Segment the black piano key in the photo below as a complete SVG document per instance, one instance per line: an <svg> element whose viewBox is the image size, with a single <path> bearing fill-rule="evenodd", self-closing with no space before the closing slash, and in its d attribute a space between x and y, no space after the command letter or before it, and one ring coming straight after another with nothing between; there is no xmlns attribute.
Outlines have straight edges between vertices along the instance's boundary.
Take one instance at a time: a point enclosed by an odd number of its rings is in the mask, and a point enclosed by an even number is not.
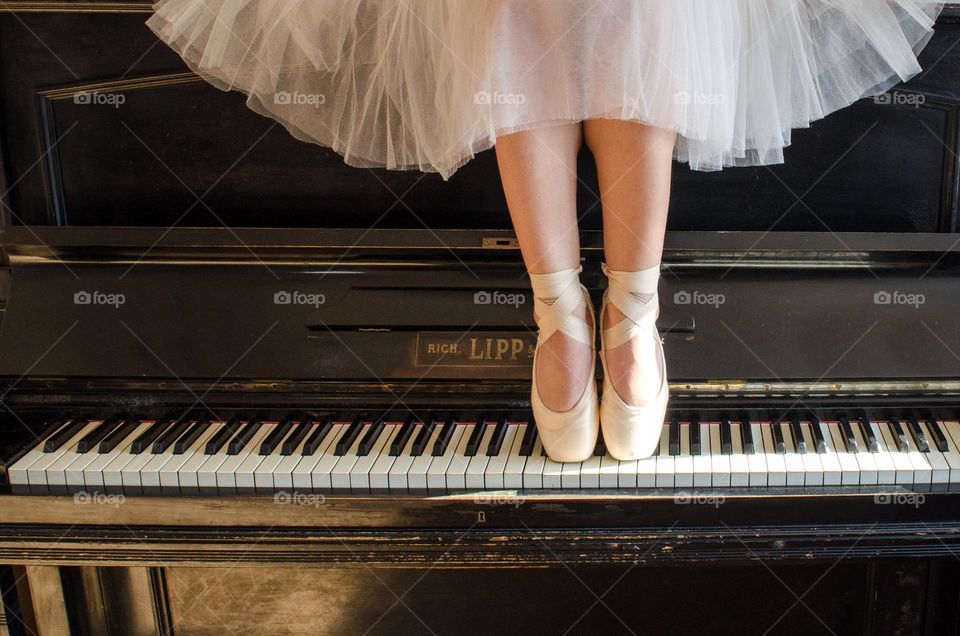
<svg viewBox="0 0 960 636"><path fill-rule="evenodd" d="M60 449L63 445L77 434L89 422L85 416L72 419L68 419L60 426L56 427L52 434L45 439L43 445L43 452L49 453Z"/></svg>
<svg viewBox="0 0 960 636"><path fill-rule="evenodd" d="M675 420L671 420L668 425L669 427L669 454L672 456L676 456L680 454L680 426L679 422Z"/></svg>
<svg viewBox="0 0 960 636"><path fill-rule="evenodd" d="M377 440L385 428L385 422L386 414L383 414L375 420L360 441L357 452L357 456L368 456Z"/></svg>
<svg viewBox="0 0 960 636"><path fill-rule="evenodd" d="M866 442L869 452L874 453L880 452L880 445L873 428L870 424L870 419L865 416L860 416L858 419L859 428L863 438Z"/></svg>
<svg viewBox="0 0 960 636"><path fill-rule="evenodd" d="M431 416L427 422L422 426L411 447L411 456L419 457L426 451L426 447L437 425L437 421L435 417Z"/></svg>
<svg viewBox="0 0 960 636"><path fill-rule="evenodd" d="M191 419L185 414L176 420L174 424L166 429L152 444L151 451L154 454L159 454L164 452L191 426Z"/></svg>
<svg viewBox="0 0 960 636"><path fill-rule="evenodd" d="M456 416L451 414L441 429L431 451L431 456L441 456L446 452L456 427Z"/></svg>
<svg viewBox="0 0 960 636"><path fill-rule="evenodd" d="M899 421L894 417L890 417L888 420L888 426L898 447L898 452L909 452L909 445L906 439L906 435Z"/></svg>
<svg viewBox="0 0 960 636"><path fill-rule="evenodd" d="M747 419L740 420L740 426L742 446L744 454L755 454L756 450L753 436L751 422Z"/></svg>
<svg viewBox="0 0 960 636"><path fill-rule="evenodd" d="M701 455L701 427L698 418L691 418L689 425L689 442L691 455L696 456Z"/></svg>
<svg viewBox="0 0 960 636"><path fill-rule="evenodd" d="M487 457L493 457L499 455L506 435L508 416L503 414L495 426L489 443L486 452Z"/></svg>
<svg viewBox="0 0 960 636"><path fill-rule="evenodd" d="M227 446L227 455L236 455L243 451L252 438L253 438L262 426L262 420L258 417L252 417L229 442Z"/></svg>
<svg viewBox="0 0 960 636"><path fill-rule="evenodd" d="M77 452L82 453L88 452L94 448L117 427L123 422L117 419L114 415L104 420L83 438L78 442Z"/></svg>
<svg viewBox="0 0 960 636"><path fill-rule="evenodd" d="M828 449L825 437L821 428L819 420L816 416L811 415L809 420L811 433L815 442L816 452L821 454L826 453Z"/></svg>
<svg viewBox="0 0 960 636"><path fill-rule="evenodd" d="M470 437L465 448L464 456L474 456L478 453L479 446L484 434L487 422L485 417L481 416L477 420Z"/></svg>
<svg viewBox="0 0 960 636"><path fill-rule="evenodd" d="M336 442L334 454L337 456L343 456L347 453L362 431L366 417L365 413L358 414L351 424L347 427L346 431L342 434L340 439Z"/></svg>
<svg viewBox="0 0 960 636"><path fill-rule="evenodd" d="M239 428L241 422L240 417L235 415L227 422L207 441L204 451L205 455L211 455L219 453L223 447L234 435Z"/></svg>
<svg viewBox="0 0 960 636"><path fill-rule="evenodd" d="M841 429L841 437L844 443L847 452L852 453L856 453L859 451L857 441L847 416L843 415L838 418Z"/></svg>
<svg viewBox="0 0 960 636"><path fill-rule="evenodd" d="M942 429L937 421L933 417L926 419L927 427L934 439L938 451L943 452L948 452L950 449L947 439Z"/></svg>
<svg viewBox="0 0 960 636"><path fill-rule="evenodd" d="M606 453L605 441L601 432L598 433L598 438L592 455L601 457L605 455Z"/></svg>
<svg viewBox="0 0 960 636"><path fill-rule="evenodd" d="M415 429L416 423L416 419L413 414L409 414L400 429L397 435L391 443L389 451L389 456L399 456L406 445Z"/></svg>
<svg viewBox="0 0 960 636"><path fill-rule="evenodd" d="M332 429L334 425L334 415L326 415L316 428L309 436L305 442L302 451L302 456L312 456L323 441Z"/></svg>
<svg viewBox="0 0 960 636"><path fill-rule="evenodd" d="M131 454L139 454L150 448L154 441L165 431L177 421L171 418L163 418L153 421L155 422L134 441L131 446Z"/></svg>
<svg viewBox="0 0 960 636"><path fill-rule="evenodd" d="M925 453L930 451L929 443L924 432L915 416L908 419L908 427L919 451Z"/></svg>
<svg viewBox="0 0 960 636"><path fill-rule="evenodd" d="M296 449L305 438L316 421L315 417L303 416L294 428L290 435L282 442L280 454L286 456L293 454Z"/></svg>
<svg viewBox="0 0 960 636"><path fill-rule="evenodd" d="M781 420L777 419L772 419L769 423L771 430L774 443L774 449L776 453L783 454L786 452L786 445L783 437L782 430Z"/></svg>
<svg viewBox="0 0 960 636"><path fill-rule="evenodd" d="M725 417L720 419L720 430L721 454L728 455L732 454L733 447L732 444L731 425L728 418Z"/></svg>
<svg viewBox="0 0 960 636"><path fill-rule="evenodd" d="M531 456L536 442L538 433L537 427L531 418L528 422L521 444L519 451L520 456L530 457Z"/></svg>
<svg viewBox="0 0 960 636"><path fill-rule="evenodd" d="M805 454L807 451L807 446L800 420L799 415L793 414L789 420L790 429L795 451L799 454Z"/></svg>
<svg viewBox="0 0 960 636"><path fill-rule="evenodd" d="M201 417L174 443L173 454L178 455L186 453L202 434L207 431L210 425L209 419L205 417Z"/></svg>
<svg viewBox="0 0 960 636"><path fill-rule="evenodd" d="M293 426L292 422L289 418L285 418L278 423L262 442L259 451L259 455L269 455L274 451Z"/></svg>
<svg viewBox="0 0 960 636"><path fill-rule="evenodd" d="M137 418L125 418L123 423L101 441L98 448L98 452L102 454L111 452L135 430L139 425L141 421Z"/></svg>

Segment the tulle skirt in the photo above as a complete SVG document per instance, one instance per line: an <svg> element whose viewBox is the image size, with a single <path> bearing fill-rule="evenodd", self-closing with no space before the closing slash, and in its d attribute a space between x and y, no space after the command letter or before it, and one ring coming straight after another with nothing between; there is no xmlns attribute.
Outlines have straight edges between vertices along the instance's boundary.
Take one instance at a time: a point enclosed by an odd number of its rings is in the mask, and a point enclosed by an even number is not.
<svg viewBox="0 0 960 636"><path fill-rule="evenodd" d="M446 179L478 152L493 146L500 134L598 117L637 121L678 132L675 157L696 170L718 170L728 166L779 164L795 130L863 97L875 95L921 71L916 56L929 39L944 3L916 0L159 0L147 25L182 56L191 69L220 89L244 91L249 107L282 123L297 138L334 148L350 166L435 171Z"/></svg>

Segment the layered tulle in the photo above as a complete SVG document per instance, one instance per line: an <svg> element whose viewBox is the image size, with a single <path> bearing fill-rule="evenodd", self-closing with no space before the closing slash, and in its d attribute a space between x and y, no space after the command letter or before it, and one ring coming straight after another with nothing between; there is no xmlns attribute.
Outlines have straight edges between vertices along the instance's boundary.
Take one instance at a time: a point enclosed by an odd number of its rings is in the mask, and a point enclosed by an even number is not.
<svg viewBox="0 0 960 636"><path fill-rule="evenodd" d="M675 156L697 170L716 170L728 166L780 163L793 131L861 98L878 94L921 71L916 55L928 41L944 3L913 0L159 0L147 25L182 56L193 70L219 88L245 91L249 107L284 124L295 137L334 148L349 165L438 172L446 179L475 154L494 145L499 134L598 117L639 121L679 132Z"/></svg>

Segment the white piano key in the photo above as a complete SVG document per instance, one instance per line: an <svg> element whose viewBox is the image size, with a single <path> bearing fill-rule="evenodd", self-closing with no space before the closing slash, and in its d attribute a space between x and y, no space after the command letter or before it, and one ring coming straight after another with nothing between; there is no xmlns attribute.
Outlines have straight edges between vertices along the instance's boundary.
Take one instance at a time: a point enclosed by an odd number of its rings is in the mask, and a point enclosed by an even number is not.
<svg viewBox="0 0 960 636"><path fill-rule="evenodd" d="M389 445L383 450L372 465L368 474L368 481L372 491L380 492L384 492L388 491L390 486L389 479L390 472L397 458L405 452L409 454L409 450L414 442L422 424L416 423L413 428L410 435L407 440L404 448L400 449L400 455L391 455ZM391 436L391 443L399 433L402 426L397 426Z"/></svg>
<svg viewBox="0 0 960 636"><path fill-rule="evenodd" d="M466 426L457 425L452 434L444 454L440 456L434 456L427 471L427 483L428 491L448 491L447 472L451 462L456 455L457 449L464 437ZM432 452L432 449L428 449L427 452Z"/></svg>
<svg viewBox="0 0 960 636"><path fill-rule="evenodd" d="M631 485L635 475L635 485L639 488L655 488L657 484L658 469L657 471L659 457L663 450L662 448L658 448L658 453L635 461L621 462L621 466L620 475L622 479L625 474L631 475L623 484L625 488ZM663 439L661 436L661 447Z"/></svg>
<svg viewBox="0 0 960 636"><path fill-rule="evenodd" d="M891 457L894 463L896 470L896 484L910 485L914 484L913 464L908 456L907 452L900 451L899 446L891 430L887 421L881 421L879 427L883 435L887 446L891 451Z"/></svg>
<svg viewBox="0 0 960 636"><path fill-rule="evenodd" d="M462 490L466 488L466 471L471 459L465 455L466 447L473 432L475 424L472 423L468 424L458 425L458 428L463 428L463 433L456 448L447 468L447 474L446 481L448 490Z"/></svg>
<svg viewBox="0 0 960 636"><path fill-rule="evenodd" d="M229 422L220 420L215 420L210 422L206 430L197 438L203 442L198 446L194 445L190 452L184 454L189 455L176 472L177 481L180 493L186 495L194 495L201 494L199 479L199 470L206 463L210 456L205 454L206 443ZM161 489L163 489L163 478L161 474ZM170 468L164 465L164 469Z"/></svg>
<svg viewBox="0 0 960 636"><path fill-rule="evenodd" d="M423 492L428 490L428 471L434 459L431 453L434 445L442 430L442 424L438 421L431 432L423 453L415 458L408 471L408 487L411 492Z"/></svg>
<svg viewBox="0 0 960 636"><path fill-rule="evenodd" d="M343 423L334 435L332 430L328 435L332 435L330 442L319 456L317 461L312 463L312 467L310 471L310 487L315 491L329 492L333 489L331 472L342 458L336 454L336 447L341 438L353 423Z"/></svg>
<svg viewBox="0 0 960 636"><path fill-rule="evenodd" d="M41 437L36 440L32 448L22 456L8 468L7 475L13 494L28 494L31 492L29 483L28 470L30 466L41 459L44 455L43 449L45 442L45 438ZM42 485L39 485L34 494L46 494L46 483L44 478ZM50 432L52 435L55 431Z"/></svg>
<svg viewBox="0 0 960 636"><path fill-rule="evenodd" d="M408 480L409 470L415 459L411 453L412 446L424 426L422 423L417 423L401 454L395 458L388 475L388 487L390 492L405 494L409 492L409 484Z"/></svg>
<svg viewBox="0 0 960 636"><path fill-rule="evenodd" d="M129 452L134 440L149 428L150 424L142 422L134 429L109 452L100 455L84 469L84 480L88 490L118 492L122 492L122 482L119 471L115 466L119 461L121 466L129 461L132 456Z"/></svg>
<svg viewBox="0 0 960 636"><path fill-rule="evenodd" d="M691 423L690 426L698 426L700 431L700 437L701 453L698 455L692 455L693 461L693 483L694 487L703 488L708 488L712 486L713 475L712 474L712 459L711 455L712 451L709 427L707 423ZM716 452L719 454L719 447Z"/></svg>
<svg viewBox="0 0 960 636"><path fill-rule="evenodd" d="M263 457L262 461L255 469L253 475L256 494L274 494L278 489L275 485L274 478L280 471L281 463L289 459L284 465L285 475L289 475L295 465L290 459L293 455L285 456L281 454L284 442L299 426L300 422L295 421L287 432L277 444L269 455ZM292 479L284 487L292 489ZM306 435L299 445L301 448L306 439Z"/></svg>
<svg viewBox="0 0 960 636"><path fill-rule="evenodd" d="M839 423L829 422L828 427L833 439L833 445L841 470L841 485L859 485L860 471L859 464L856 459L855 454L847 451L843 438L843 434Z"/></svg>
<svg viewBox="0 0 960 636"><path fill-rule="evenodd" d="M97 421L91 421L84 426L71 438L55 451L48 453L43 453L42 456L25 467L27 481L30 494L46 494L51 493L48 482L48 470L51 465L55 465L61 458L78 444L80 440L97 427Z"/></svg>
<svg viewBox="0 0 960 636"><path fill-rule="evenodd" d="M639 462L648 460L630 460L618 461L608 454L605 454L601 459L600 477L601 483L601 487L610 487L633 488L637 487L639 478L638 471ZM655 486L655 459L653 459L654 470L651 476Z"/></svg>
<svg viewBox="0 0 960 636"><path fill-rule="evenodd" d="M357 437L346 451L338 460L330 470L330 488L336 491L349 491L350 487L350 474L353 467L359 458L358 453L359 446L363 438L369 431L374 424L370 423L368 424L363 424Z"/></svg>
<svg viewBox="0 0 960 636"><path fill-rule="evenodd" d="M933 434L925 421L920 421L919 424L925 436L928 441L929 451L926 455L931 468L931 480L932 484L948 484L950 468L948 463L943 454L938 449Z"/></svg>
<svg viewBox="0 0 960 636"><path fill-rule="evenodd" d="M746 455L749 468L749 485L752 487L764 487L768 485L768 474L767 455L764 443L761 423L745 421L741 421L741 426L749 426L751 432L754 448L754 452Z"/></svg>
<svg viewBox="0 0 960 636"><path fill-rule="evenodd" d="M547 459L543 453L542 440L538 437L531 454L527 459L524 469L523 478L524 489L543 489L543 472Z"/></svg>
<svg viewBox="0 0 960 636"><path fill-rule="evenodd" d="M811 429L809 421L800 421L800 427L806 447L806 452L800 455L802 460L805 477L805 486L823 486L824 476L822 463L816 448L816 443Z"/></svg>
<svg viewBox="0 0 960 636"><path fill-rule="evenodd" d="M73 460L63 469L66 489L71 493L83 491L87 488L84 478L84 469L99 458L97 450L97 445L95 445L84 453L74 452L72 456ZM96 483L99 479L93 478L94 488L98 487Z"/></svg>
<svg viewBox="0 0 960 636"><path fill-rule="evenodd" d="M730 455L723 455L720 432L720 424L708 424L707 431L709 435L711 452L709 456L711 464L712 486L717 487L726 487L731 486L731 472ZM731 426L731 439L733 430Z"/></svg>
<svg viewBox="0 0 960 636"><path fill-rule="evenodd" d="M367 456L359 456L350 471L349 476L349 482L350 492L354 494L367 494L371 493L370 480L370 472L379 457L383 454L387 454L389 450L389 444L401 427L401 424L386 424Z"/></svg>
<svg viewBox="0 0 960 636"><path fill-rule="evenodd" d="M931 484L932 480L932 467L927 457L928 453L924 453L920 452L912 435L908 429L908 425L905 421L900 422L906 434L905 436L910 450L906 454L913 467L914 485L927 484Z"/></svg>
<svg viewBox="0 0 960 636"><path fill-rule="evenodd" d="M503 487L507 489L523 489L523 471L527 458L519 453L528 424L524 423L518 426L503 473Z"/></svg>
<svg viewBox="0 0 960 636"><path fill-rule="evenodd" d="M258 436L256 441L252 440L246 448L246 457L235 470L233 478L237 494L252 494L256 492L255 473L266 457L259 453L262 443L272 432L279 423L272 421L263 423L259 432L263 432L263 436Z"/></svg>
<svg viewBox="0 0 960 636"><path fill-rule="evenodd" d="M879 447L879 451L873 454L877 468L877 483L887 485L896 483L896 466L891 455L891 450L888 445L886 440L881 431L878 422L870 420L869 425L874 435L877 439Z"/></svg>
<svg viewBox="0 0 960 636"><path fill-rule="evenodd" d="M675 484L675 457L669 454L669 425L663 425L661 432L661 436L659 450L656 463L656 478L655 482L657 488L673 488Z"/></svg>
<svg viewBox="0 0 960 636"><path fill-rule="evenodd" d="M862 433L859 422L850 422L851 428L857 441L859 452L854 454L858 464L860 472L860 485L876 485L878 482L878 472L875 454L870 452L869 448L869 444L866 438Z"/></svg>
<svg viewBox="0 0 960 636"><path fill-rule="evenodd" d="M510 451L519 429L519 425L508 425L498 454L489 460L487 466L484 476L485 486L488 489L501 489L505 488L505 475L506 465L510 456Z"/></svg>
<svg viewBox="0 0 960 636"><path fill-rule="evenodd" d="M765 422L759 425L761 435L759 442L762 446L763 451L767 466L767 485L772 487L779 486L785 486L787 478L786 467L786 462L783 454L777 453L774 443L772 433L772 423ZM758 442L756 437L754 443Z"/></svg>
<svg viewBox="0 0 960 636"><path fill-rule="evenodd" d="M770 424L773 426L779 426L785 443L785 453L782 454L786 471L786 486L804 486L806 477L804 468L803 457L797 450L792 434L789 423L781 421L782 422Z"/></svg>
<svg viewBox="0 0 960 636"><path fill-rule="evenodd" d="M743 452L743 448L741 428L741 422L730 422L731 430L731 440L732 452L729 456L730 483L731 487L745 487L750 485L750 465L748 456ZM749 426L749 422L743 425Z"/></svg>
<svg viewBox="0 0 960 636"><path fill-rule="evenodd" d="M487 449L495 428L494 424L488 423L485 427L478 447L474 456L470 458L465 473L465 485L467 489L481 489L485 488L484 479L484 473L490 458L486 454Z"/></svg>
<svg viewBox="0 0 960 636"><path fill-rule="evenodd" d="M560 488L577 489L581 488L581 474L583 462L560 462Z"/></svg>
<svg viewBox="0 0 960 636"><path fill-rule="evenodd" d="M159 470L159 477L161 494L168 495L181 494L181 482L184 478L182 474L186 464L198 462L198 457L204 457L203 452L206 443L218 427L211 425L206 428L184 453L178 455L174 454ZM192 486L194 479L188 478L188 485ZM198 486L191 491L195 493L199 491ZM171 444L170 449L171 454L175 445Z"/></svg>
<svg viewBox="0 0 960 636"><path fill-rule="evenodd" d="M831 428L826 422L819 422L815 425L819 427L826 446L826 452L818 454L823 468L823 482L825 486L841 485L843 477L843 472L837 452Z"/></svg>
<svg viewBox="0 0 960 636"><path fill-rule="evenodd" d="M152 448L152 444L140 452L136 454L131 453L132 457L120 469L120 474L123 493L131 495L150 494L157 494L159 487L159 483L155 484L148 480L148 490L145 494L141 477L142 470L149 464L159 462L156 455L151 452Z"/></svg>
<svg viewBox="0 0 960 636"><path fill-rule="evenodd" d="M949 484L955 484L960 483L960 447L957 443L957 437L960 436L960 422L953 420L947 421L941 420L938 422L947 440L948 449L944 456L950 468L949 479Z"/></svg>
<svg viewBox="0 0 960 636"><path fill-rule="evenodd" d="M293 471L303 458L302 451L309 436L317 428L311 428L290 455L281 456L280 461L269 475L261 476L257 485L258 493L262 482L265 493L287 492L293 489ZM255 482L258 476L255 475Z"/></svg>
<svg viewBox="0 0 960 636"><path fill-rule="evenodd" d="M547 456L543 464L542 479L544 489L558 489L562 487L562 482L563 464L559 462L554 461Z"/></svg>
<svg viewBox="0 0 960 636"><path fill-rule="evenodd" d="M240 494L237 479L237 471L252 454L256 455L261 443L271 430L271 426L262 424L250 440L238 454L228 455L226 459L216 470L216 480L218 494ZM241 481L246 485L246 473L242 473ZM252 488L252 473L249 477L250 488ZM225 448L230 447L228 442ZM257 460L261 459L257 455Z"/></svg>
<svg viewBox="0 0 960 636"><path fill-rule="evenodd" d="M694 477L693 470L694 465L692 455L690 454L689 435L689 423L680 423L680 454L675 457L674 474L674 483L676 488L688 488L693 486L693 481Z"/></svg>
<svg viewBox="0 0 960 636"><path fill-rule="evenodd" d="M294 491L301 491L310 492L314 489L313 471L322 460L326 466L336 459L334 453L336 442L350 424L342 423L333 423L330 429L314 450L313 455L303 456L291 472ZM318 430L312 429L311 434Z"/></svg>

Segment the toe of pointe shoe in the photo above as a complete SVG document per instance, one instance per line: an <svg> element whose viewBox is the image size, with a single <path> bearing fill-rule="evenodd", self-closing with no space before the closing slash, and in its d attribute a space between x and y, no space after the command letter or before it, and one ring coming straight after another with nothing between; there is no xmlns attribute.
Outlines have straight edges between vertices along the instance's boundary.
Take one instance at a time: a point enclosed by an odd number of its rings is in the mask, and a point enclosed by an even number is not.
<svg viewBox="0 0 960 636"><path fill-rule="evenodd" d="M656 450L659 443L669 395L668 385L665 381L659 394L647 404L639 407L625 404L609 383L605 383L604 392L600 406L600 417L606 449L612 457L621 461L629 461L650 457Z"/></svg>
<svg viewBox="0 0 960 636"><path fill-rule="evenodd" d="M596 446L600 425L598 402L595 382L591 381L580 402L569 411L559 412L548 410L539 401L537 396L533 396L533 411L536 419L539 437L547 454L554 462L582 462L591 457Z"/></svg>

